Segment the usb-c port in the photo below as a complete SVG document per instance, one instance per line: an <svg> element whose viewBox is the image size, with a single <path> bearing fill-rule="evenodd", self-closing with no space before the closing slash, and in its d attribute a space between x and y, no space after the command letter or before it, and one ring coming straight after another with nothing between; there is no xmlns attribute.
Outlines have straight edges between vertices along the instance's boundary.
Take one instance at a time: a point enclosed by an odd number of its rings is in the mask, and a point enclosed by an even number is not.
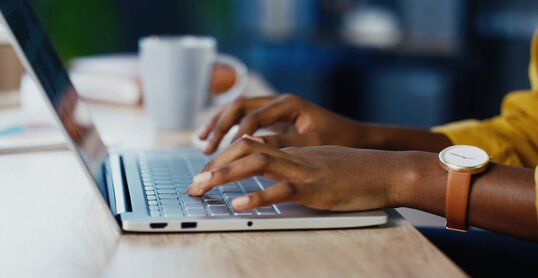
<svg viewBox="0 0 538 278"><path fill-rule="evenodd" d="M195 222L182 222L181 224L181 228L184 229L195 228L197 227L197 223Z"/></svg>
<svg viewBox="0 0 538 278"><path fill-rule="evenodd" d="M162 229L166 227L167 225L167 223L150 223L150 227L153 229Z"/></svg>

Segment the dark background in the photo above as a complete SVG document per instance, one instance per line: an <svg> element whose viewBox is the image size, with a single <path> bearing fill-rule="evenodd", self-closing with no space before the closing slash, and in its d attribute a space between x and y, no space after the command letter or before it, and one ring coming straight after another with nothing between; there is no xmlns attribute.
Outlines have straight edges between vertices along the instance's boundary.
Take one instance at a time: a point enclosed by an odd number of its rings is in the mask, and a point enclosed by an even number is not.
<svg viewBox="0 0 538 278"><path fill-rule="evenodd" d="M342 114L359 120L408 125L425 128L450 121L467 118L485 118L498 114L501 100L510 90L530 88L527 73L530 43L534 30L538 25L538 0L469 0L394 0L390 1L340 0L79 0L31 0L64 61L78 56L122 52L136 52L138 38L152 34L197 34L212 35L218 38L220 51L233 54L244 60L250 69L263 75L276 90L296 94ZM345 38L346 20L354 13L379 11L393 21L402 39L397 45L364 45Z"/></svg>

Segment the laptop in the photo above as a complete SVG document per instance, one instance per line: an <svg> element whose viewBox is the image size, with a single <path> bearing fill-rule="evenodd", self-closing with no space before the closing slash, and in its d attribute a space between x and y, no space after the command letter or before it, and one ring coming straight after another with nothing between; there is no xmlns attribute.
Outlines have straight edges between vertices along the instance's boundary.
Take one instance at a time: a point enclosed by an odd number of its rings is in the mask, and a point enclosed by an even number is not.
<svg viewBox="0 0 538 278"><path fill-rule="evenodd" d="M87 108L80 99L47 35L27 1L21 0L0 0L0 23L6 26L15 49L28 74L33 78L68 140L68 144L89 177L102 205L108 209L122 230L134 232L185 232L208 231L273 230L347 228L380 225L387 223L387 215L382 211L339 213L314 210L292 203L287 203L268 206L249 211L234 211L230 204L233 198L269 187L275 182L262 177L254 177L237 182L224 184L210 191L202 197L192 197L186 194L186 189L191 183L192 179L209 159L198 150L191 148L115 151L108 150L91 121Z"/></svg>

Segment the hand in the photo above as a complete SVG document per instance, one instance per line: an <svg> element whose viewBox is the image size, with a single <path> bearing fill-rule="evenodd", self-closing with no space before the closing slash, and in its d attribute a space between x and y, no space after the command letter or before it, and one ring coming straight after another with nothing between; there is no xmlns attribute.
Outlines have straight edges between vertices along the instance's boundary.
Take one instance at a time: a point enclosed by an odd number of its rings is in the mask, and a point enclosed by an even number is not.
<svg viewBox="0 0 538 278"><path fill-rule="evenodd" d="M216 186L254 176L262 176L276 180L276 184L263 190L231 200L235 210L247 210L276 203L291 201L316 209L339 211L365 210L404 206L421 210L443 216L445 208L447 172L438 165L438 157L436 153L410 151L402 152L356 149L338 146L296 147L280 149L246 138L242 138L218 155L203 168L201 173L193 178L193 183L187 192L198 197ZM518 168L492 164L488 171L473 178L473 184L469 199L469 223L475 226L538 241L535 200L534 169Z"/></svg>
<svg viewBox="0 0 538 278"><path fill-rule="evenodd" d="M247 138L242 138L211 160L193 180L194 182L189 188L188 193L195 196L201 196L216 186L258 175L277 180L276 184L262 191L251 193L247 196L234 199L232 203L235 210L247 210L276 203L291 201L316 209L340 211L366 210L390 207L398 203L392 197L402 195L394 193L395 184L403 185L410 176L401 173L409 168L405 158L406 153L355 149L337 146L304 147L279 149Z"/></svg>
<svg viewBox="0 0 538 278"><path fill-rule="evenodd" d="M277 135L261 137L265 143L278 147L301 146L334 145L357 147L358 141L364 141L369 133L364 130L366 126L353 121L324 109L293 95L282 95L278 96L251 98L239 98L214 116L210 122L199 136L201 140L207 140L210 134L209 142L204 152L209 155L217 149L223 137L233 125L239 124L239 129L233 138L236 140L245 134L251 135L260 128L273 126L277 124L284 124L284 131Z"/></svg>

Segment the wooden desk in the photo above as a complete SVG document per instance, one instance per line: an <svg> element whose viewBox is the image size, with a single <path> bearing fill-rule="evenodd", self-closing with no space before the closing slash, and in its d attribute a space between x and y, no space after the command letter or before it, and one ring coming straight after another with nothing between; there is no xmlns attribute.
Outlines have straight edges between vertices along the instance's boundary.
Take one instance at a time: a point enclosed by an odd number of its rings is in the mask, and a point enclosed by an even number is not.
<svg viewBox="0 0 538 278"><path fill-rule="evenodd" d="M375 277L379 276L432 277L458 277L466 275L393 210L389 211L391 220L383 227L342 230L168 234L121 234L106 215L107 211L96 205L96 197L72 153L66 151L4 155L0 157L0 277L248 277ZM142 109L120 108L94 104L92 108L98 126L108 142L114 142L123 147L143 147L159 141L146 128L149 124ZM177 134L176 144L188 142L185 135Z"/></svg>

